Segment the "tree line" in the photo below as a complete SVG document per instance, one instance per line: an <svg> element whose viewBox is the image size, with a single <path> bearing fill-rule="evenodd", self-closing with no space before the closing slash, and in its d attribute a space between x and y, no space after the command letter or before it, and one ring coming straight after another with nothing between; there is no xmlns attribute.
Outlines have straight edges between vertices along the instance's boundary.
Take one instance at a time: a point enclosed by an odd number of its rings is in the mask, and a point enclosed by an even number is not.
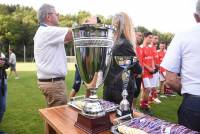
<svg viewBox="0 0 200 134"><path fill-rule="evenodd" d="M0 4L0 50L8 56L8 51L9 47L13 48L18 60L22 61L24 58L24 51L25 49L26 60L29 61L33 60L33 38L38 27L37 14L35 10L33 8L19 5L10 5ZM74 23L81 24L84 19L92 15L90 14L92 13L85 11L80 11L76 14L72 14L60 15L59 19L60 21L60 26L64 26L71 27ZM147 31L151 31L154 34L159 36L161 41L165 41L168 45L170 43L173 37L173 33L162 33L155 29L152 30L152 31L142 26L138 26L137 28L136 26L137 31L141 31L142 33ZM107 24L111 24L112 20L112 15L107 18L101 15L97 15L101 20L101 22ZM74 45L67 45L66 48L66 52L68 56L74 55L73 46Z"/></svg>

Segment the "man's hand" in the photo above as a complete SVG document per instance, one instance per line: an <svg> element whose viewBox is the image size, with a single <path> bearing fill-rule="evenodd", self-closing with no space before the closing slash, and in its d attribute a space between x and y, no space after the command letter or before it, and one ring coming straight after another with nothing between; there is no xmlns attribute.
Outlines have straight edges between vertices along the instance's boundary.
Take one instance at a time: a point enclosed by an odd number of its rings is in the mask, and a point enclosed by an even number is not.
<svg viewBox="0 0 200 134"><path fill-rule="evenodd" d="M149 67L146 69L152 74L154 74L155 71L153 71L155 70Z"/></svg>
<svg viewBox="0 0 200 134"><path fill-rule="evenodd" d="M73 39L72 30L70 29L69 28L68 32L65 37L64 43L67 44L72 41L73 41Z"/></svg>
<svg viewBox="0 0 200 134"><path fill-rule="evenodd" d="M165 75L166 81L166 85L168 85L170 87L175 91L180 94L181 92L182 85L181 82L181 78L175 73L168 71L166 71L166 77Z"/></svg>

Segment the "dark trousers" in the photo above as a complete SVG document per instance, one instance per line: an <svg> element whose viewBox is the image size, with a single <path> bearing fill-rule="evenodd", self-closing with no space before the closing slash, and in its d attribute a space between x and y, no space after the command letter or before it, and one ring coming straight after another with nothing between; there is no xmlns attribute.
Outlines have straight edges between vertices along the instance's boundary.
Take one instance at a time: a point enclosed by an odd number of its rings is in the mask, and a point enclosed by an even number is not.
<svg viewBox="0 0 200 134"><path fill-rule="evenodd" d="M4 113L6 109L6 104L7 90L7 81L5 78L4 83L4 87L2 90L2 82L3 82L0 78L0 123L2 121ZM1 91L4 90L4 92Z"/></svg>
<svg viewBox="0 0 200 134"><path fill-rule="evenodd" d="M76 91L74 92L78 92L80 88L81 84L81 79L78 68L77 69L77 65L75 65L75 70L76 68L75 72L75 76L73 86L72 88Z"/></svg>
<svg viewBox="0 0 200 134"><path fill-rule="evenodd" d="M134 98L137 98L138 97L140 93L141 87L142 78L137 78L135 79L136 83L136 87L137 87L135 91L134 92Z"/></svg>
<svg viewBox="0 0 200 134"><path fill-rule="evenodd" d="M183 100L181 106L179 107L178 114L178 120L179 124L186 126L186 127L196 131L199 131L200 133L200 122L199 124L200 120L200 96L191 95L187 94L184 94L183 96Z"/></svg>

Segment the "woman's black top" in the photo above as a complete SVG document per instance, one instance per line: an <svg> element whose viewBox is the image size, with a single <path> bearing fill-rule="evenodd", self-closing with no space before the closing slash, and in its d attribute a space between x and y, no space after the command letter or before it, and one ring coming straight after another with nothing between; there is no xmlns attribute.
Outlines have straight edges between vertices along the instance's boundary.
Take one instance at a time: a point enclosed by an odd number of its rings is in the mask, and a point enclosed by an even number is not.
<svg viewBox="0 0 200 134"><path fill-rule="evenodd" d="M113 49L112 61L106 78L104 82L104 91L103 98L106 100L111 101L116 103L120 103L121 99L122 99L121 94L123 86L122 76L123 68L120 67L116 62L114 58L116 56L136 56L135 51L134 53L133 47L129 41L122 35L120 39L114 44ZM133 95L136 88L134 73L140 74L142 71L142 69L138 62L131 68L130 69L130 74L129 81L128 85L127 90L129 94L128 98L129 102L132 102Z"/></svg>

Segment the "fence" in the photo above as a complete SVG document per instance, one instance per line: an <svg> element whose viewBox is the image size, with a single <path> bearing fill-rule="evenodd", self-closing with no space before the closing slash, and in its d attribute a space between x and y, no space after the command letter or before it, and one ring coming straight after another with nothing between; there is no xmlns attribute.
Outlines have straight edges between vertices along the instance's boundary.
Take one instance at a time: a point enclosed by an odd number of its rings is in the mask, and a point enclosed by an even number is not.
<svg viewBox="0 0 200 134"><path fill-rule="evenodd" d="M68 64L69 63L76 63L76 57L74 56L66 56Z"/></svg>

